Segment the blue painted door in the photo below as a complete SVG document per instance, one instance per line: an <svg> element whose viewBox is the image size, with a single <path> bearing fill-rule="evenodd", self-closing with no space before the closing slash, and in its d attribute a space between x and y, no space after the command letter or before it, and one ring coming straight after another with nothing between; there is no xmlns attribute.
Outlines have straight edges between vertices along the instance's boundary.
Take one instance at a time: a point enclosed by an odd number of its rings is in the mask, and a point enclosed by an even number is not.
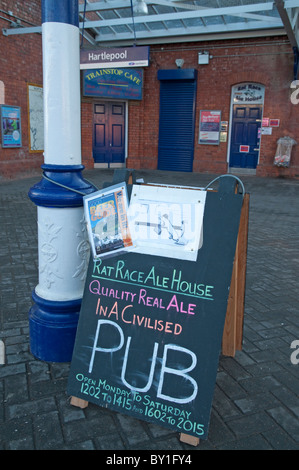
<svg viewBox="0 0 299 470"><path fill-rule="evenodd" d="M94 104L93 152L93 156L95 163L107 163L108 167L112 163L125 163L125 103L117 102L103 102Z"/></svg>
<svg viewBox="0 0 299 470"><path fill-rule="evenodd" d="M260 138L262 115L262 105L233 105L233 119L231 135L230 160L230 167L234 167L255 169L258 162L260 142Z"/></svg>

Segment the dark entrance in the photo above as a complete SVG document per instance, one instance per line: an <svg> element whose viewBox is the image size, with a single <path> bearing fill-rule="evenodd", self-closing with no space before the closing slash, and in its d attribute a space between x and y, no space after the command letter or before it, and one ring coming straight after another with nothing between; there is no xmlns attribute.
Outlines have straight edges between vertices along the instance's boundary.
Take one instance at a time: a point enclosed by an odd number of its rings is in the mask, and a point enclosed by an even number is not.
<svg viewBox="0 0 299 470"><path fill-rule="evenodd" d="M233 105L233 119L231 136L230 159L230 167L234 167L255 169L258 162L260 142L260 138L262 115L263 107L260 103L255 105Z"/></svg>
<svg viewBox="0 0 299 470"><path fill-rule="evenodd" d="M125 103L119 102L103 102L94 103L93 145L93 156L95 163L106 163L109 165L115 163L125 163Z"/></svg>
<svg viewBox="0 0 299 470"><path fill-rule="evenodd" d="M160 105L159 128L158 161L158 169L162 170L177 171L187 171L191 172L193 168L194 144L195 112L196 86L197 71L193 69L180 69L176 70L160 70L157 77L160 81Z"/></svg>

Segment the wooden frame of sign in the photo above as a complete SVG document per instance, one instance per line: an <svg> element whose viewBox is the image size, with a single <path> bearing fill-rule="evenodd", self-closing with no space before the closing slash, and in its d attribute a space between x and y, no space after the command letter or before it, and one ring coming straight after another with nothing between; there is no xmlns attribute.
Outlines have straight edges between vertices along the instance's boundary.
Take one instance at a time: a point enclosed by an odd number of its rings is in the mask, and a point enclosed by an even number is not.
<svg viewBox="0 0 299 470"><path fill-rule="evenodd" d="M249 194L245 194L244 196L237 242L231 282L228 302L225 322L222 343L222 354L228 356L234 357L237 350L242 350L243 327L245 292L246 271L247 257L248 226L249 216L249 204L250 198Z"/></svg>
<svg viewBox="0 0 299 470"><path fill-rule="evenodd" d="M248 219L249 213L249 194L244 194L242 198L241 207L238 201L234 209L232 209L232 214L239 212L238 206L240 207L239 218L237 222L232 220L231 222L234 227L234 231L238 227L236 238L235 252L233 260L233 264L231 280L229 289L229 293L226 305L226 313L225 317L224 328L219 330L219 326L217 326L219 337L219 331L223 331L221 350L223 355L234 357L236 350L242 350L243 324L245 291L246 260L247 256ZM77 387L78 393L81 389L81 393L77 396L71 393L71 405L85 409L90 401L96 402L92 396L89 401L84 399L85 397L82 389L83 383L79 389L79 384L75 385L75 374L81 359L78 354L75 360L76 364L73 367L71 382L68 387L70 391ZM197 434L199 434L201 424L197 424L194 416L192 423L187 419L185 422L193 425L192 433L184 432L179 432L181 441L190 445L195 446L199 445L200 439ZM186 374L177 371L177 373L168 371L175 371L176 369L166 367L167 353L164 352L164 357L165 361L164 366L170 376L172 372L178 381L181 375L185 376L183 378L192 381L193 379ZM162 393L164 385L160 386L160 399L162 404L164 398L169 399L168 395ZM97 352L102 350L102 348L97 347L97 341L94 344L94 356ZM215 199L212 198L214 206L210 205L209 214L212 214L212 207L215 209ZM79 344L82 339L82 333L81 331L79 340L76 340ZM233 199L230 194L230 204L234 205ZM186 366L183 370L187 372L191 369ZM130 348L129 343L127 345L127 355ZM213 374L216 376L216 370L214 366ZM208 380L214 381L212 379L208 373ZM84 375L81 373L77 373L76 377L79 376ZM178 402L184 403L184 401L179 398ZM181 350L188 351L187 349L181 347ZM153 354L152 362L156 358ZM185 413L181 407L181 414ZM191 412L186 411L189 417ZM186 431L187 426L181 430ZM185 407L183 408L187 410L189 405ZM216 220L214 215L211 216L215 219L211 220ZM115 348L110 350L112 351L116 350ZM193 351L190 350L190 356ZM134 417L139 418L134 414L133 412ZM166 427L172 427L167 424ZM237 186L235 191L237 194ZM210 230L208 234L212 234ZM208 395L212 392L208 391ZM118 325L119 331L121 329ZM206 397L202 399L205 401ZM208 403L210 398L208 396ZM124 379L126 370L123 377ZM240 198L236 198L240 201ZM149 391L149 385L147 389ZM201 402L201 408L203 405ZM132 414L131 412L126 414ZM175 426L177 429L177 424Z"/></svg>

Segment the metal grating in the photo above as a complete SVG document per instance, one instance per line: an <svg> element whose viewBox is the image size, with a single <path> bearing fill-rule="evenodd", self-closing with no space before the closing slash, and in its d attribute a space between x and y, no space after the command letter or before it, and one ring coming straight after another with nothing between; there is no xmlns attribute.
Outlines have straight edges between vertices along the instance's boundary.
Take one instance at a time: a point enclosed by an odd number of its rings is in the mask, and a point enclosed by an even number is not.
<svg viewBox="0 0 299 470"><path fill-rule="evenodd" d="M298 24L299 0L263 0L144 0L148 8L148 14L138 15L134 12L134 20L136 40L139 45L148 45L156 43L166 43L186 41L196 41L219 38L246 37L261 35L287 34L294 48L299 44ZM128 46L134 42L134 30L130 0L79 0L79 8L80 28L87 43L91 46ZM28 28L26 24L19 27L7 28L3 30L3 34L8 35L41 32L41 25L32 26Z"/></svg>

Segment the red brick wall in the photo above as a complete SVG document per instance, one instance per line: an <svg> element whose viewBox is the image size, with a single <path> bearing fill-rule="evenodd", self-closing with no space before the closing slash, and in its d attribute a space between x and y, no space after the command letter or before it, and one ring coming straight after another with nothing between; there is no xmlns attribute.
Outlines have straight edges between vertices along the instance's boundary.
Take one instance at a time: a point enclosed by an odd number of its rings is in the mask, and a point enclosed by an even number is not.
<svg viewBox="0 0 299 470"><path fill-rule="evenodd" d="M41 152L32 154L29 150L28 117L27 84L33 84L42 85L42 65L41 34L33 34L6 36L2 34L2 28L9 28L10 22L0 18L0 79L4 84L5 99L3 104L17 106L21 107L22 148L2 148L0 145L0 177L11 178L25 174L29 174L38 170L43 162L43 157ZM1 16L15 21L17 19L4 12L12 11L14 15L22 20L21 22L22 26L40 25L41 21L40 4L40 0L31 1L17 0L13 2L1 0Z"/></svg>
<svg viewBox="0 0 299 470"><path fill-rule="evenodd" d="M129 157L126 166L138 168L157 168L158 152L159 106L159 82L156 77L158 69L176 69L175 58L184 58L183 68L196 68L198 72L198 81L196 105L196 118L193 171L223 173L227 172L227 162L228 142L221 142L219 146L198 144L199 115L201 109L222 110L222 121L230 121L231 86L243 82L255 82L265 85L264 117L280 119L280 127L274 128L271 136L263 135L261 141L260 161L256 173L261 176L299 176L299 133L297 122L299 107L291 103L290 96L294 89L290 88L293 77L293 54L292 49L286 37L282 37L227 41L207 43L155 46L150 47L150 67L144 70L144 79L143 102L129 104ZM298 143L293 149L290 168L276 168L273 164L278 138L285 135L294 138ZM212 57L208 65L198 65L198 50L208 50Z"/></svg>
<svg viewBox="0 0 299 470"><path fill-rule="evenodd" d="M227 171L228 142L221 142L219 146L198 145L199 114L201 109L216 109L222 111L222 120L230 121L231 86L245 81L265 84L264 116L272 118L280 119L280 128L274 128L271 136L263 135L261 141L260 161L256 173L261 176L280 176L299 177L299 144L298 117L299 105L292 104L290 98L294 90L290 86L293 80L293 54L291 46L285 36L278 37L220 41L196 43L183 43L164 45L155 45L150 47L150 66L144 69L143 101L128 102L128 152L127 167L156 169L158 161L159 109L159 95L160 85L156 75L159 69L176 69L175 58L184 58L183 68L196 68L198 73L193 171L223 173ZM22 147L17 149L4 149L0 147L0 177L13 177L39 171L44 159L42 153L31 153L29 148L27 86L30 83L42 85L42 47L40 34L5 36L0 33L0 79L5 85L5 104L21 106ZM22 19L22 24L41 25L40 0L17 0L13 2L1 0L2 16L8 20L13 18L4 12L10 10L14 15ZM82 162L86 168L93 168L92 145L93 99L82 98L81 118L82 130ZM284 135L288 135L295 139L298 143L293 149L290 168L276 168L273 164L278 138ZM212 57L208 65L198 65L198 54L199 50L207 50ZM9 27L9 21L0 18L0 29Z"/></svg>
<svg viewBox="0 0 299 470"><path fill-rule="evenodd" d="M82 162L86 168L93 168L94 162L92 152L92 141L93 135L92 137L93 127L93 105L92 100L83 98L81 104L81 142Z"/></svg>

